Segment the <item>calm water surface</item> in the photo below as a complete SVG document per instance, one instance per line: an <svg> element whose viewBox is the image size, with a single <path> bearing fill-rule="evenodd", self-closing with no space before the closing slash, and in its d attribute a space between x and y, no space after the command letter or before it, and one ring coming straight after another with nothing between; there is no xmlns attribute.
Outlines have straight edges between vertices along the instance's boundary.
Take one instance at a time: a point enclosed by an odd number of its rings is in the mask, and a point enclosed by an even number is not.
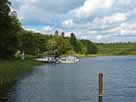
<svg viewBox="0 0 136 102"><path fill-rule="evenodd" d="M39 67L35 69L31 75L17 82L15 88L11 89L10 94L10 98L11 102L98 102L98 88L97 75L100 71L104 73L104 102L136 102L136 57L121 56L119 57L114 56L112 57L105 57L87 58L81 59L80 63L76 64L64 64L44 65Z"/></svg>

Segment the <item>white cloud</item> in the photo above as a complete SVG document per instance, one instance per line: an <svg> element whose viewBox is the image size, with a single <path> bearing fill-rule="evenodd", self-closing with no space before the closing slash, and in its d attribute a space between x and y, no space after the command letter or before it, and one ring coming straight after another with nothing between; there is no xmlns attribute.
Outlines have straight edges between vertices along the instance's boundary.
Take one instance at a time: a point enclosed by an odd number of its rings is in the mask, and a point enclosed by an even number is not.
<svg viewBox="0 0 136 102"><path fill-rule="evenodd" d="M36 32L37 33L41 33L41 31L34 28L30 28L26 27L23 26L23 29L30 31Z"/></svg>
<svg viewBox="0 0 136 102"><path fill-rule="evenodd" d="M104 37L101 35L100 35L96 36L97 41L98 40L100 40Z"/></svg>
<svg viewBox="0 0 136 102"><path fill-rule="evenodd" d="M119 0L115 1L118 2L120 4L128 4L132 1L130 0Z"/></svg>
<svg viewBox="0 0 136 102"><path fill-rule="evenodd" d="M96 35L95 38L96 36L96 41L104 41L109 39L113 36L111 35Z"/></svg>
<svg viewBox="0 0 136 102"><path fill-rule="evenodd" d="M104 17L103 22L106 23L112 23L119 22L126 21L128 17L127 18L127 14L123 13L115 13L110 16L108 16Z"/></svg>
<svg viewBox="0 0 136 102"><path fill-rule="evenodd" d="M135 23L131 22L129 22L121 24L120 29L121 27L120 31L120 35L125 36L129 36L127 35L131 36L135 36L134 35L136 36L136 23L134 22Z"/></svg>
<svg viewBox="0 0 136 102"><path fill-rule="evenodd" d="M86 0L82 6L77 8L72 11L71 11L74 16L75 14L75 17L80 17L84 16L88 17L89 16L96 10L100 8L108 8L112 6L115 0Z"/></svg>
<svg viewBox="0 0 136 102"><path fill-rule="evenodd" d="M68 12L72 9L77 7L81 5L84 0L57 0L57 2L54 0L10 0L12 3L12 8L17 11L18 15L19 18L24 25L37 24L42 24L42 25L46 24L47 25L52 23L53 19L55 19L60 16Z"/></svg>
<svg viewBox="0 0 136 102"><path fill-rule="evenodd" d="M62 23L62 24L64 28L72 28L74 25L73 20L67 20Z"/></svg>
<svg viewBox="0 0 136 102"><path fill-rule="evenodd" d="M113 31L115 27L118 26L119 27L121 23L126 22L128 19L128 14L124 13L123 13L118 12L114 13L108 16L100 17L96 17L91 23L90 21L89 27L90 25L90 29L113 29Z"/></svg>
<svg viewBox="0 0 136 102"><path fill-rule="evenodd" d="M48 26L47 26L43 28L43 33L47 34L52 33L52 29L53 31L52 27Z"/></svg>
<svg viewBox="0 0 136 102"><path fill-rule="evenodd" d="M72 36L71 35L71 32L65 32L65 36L68 37Z"/></svg>
<svg viewBox="0 0 136 102"><path fill-rule="evenodd" d="M87 32L89 34L97 34L97 31L96 30L92 30Z"/></svg>
<svg viewBox="0 0 136 102"><path fill-rule="evenodd" d="M94 41L104 42L117 41L121 41L121 38L127 39L129 36L129 41L131 37L136 41L136 17L135 19L136 11L136 4L135 0L58 0L57 2L54 0L11 0L13 3L12 10L16 10L21 21L21 22L26 29L35 31L45 33L45 34L50 33L50 34L57 30L60 32L65 32L66 36L69 36L71 32L75 32L78 38L82 38L87 39Z"/></svg>

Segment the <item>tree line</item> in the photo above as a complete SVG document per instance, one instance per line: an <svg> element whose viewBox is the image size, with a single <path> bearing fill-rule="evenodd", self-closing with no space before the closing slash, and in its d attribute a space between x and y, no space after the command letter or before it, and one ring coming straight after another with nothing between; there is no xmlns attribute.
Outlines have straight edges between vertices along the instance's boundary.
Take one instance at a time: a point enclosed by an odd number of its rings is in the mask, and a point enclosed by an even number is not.
<svg viewBox="0 0 136 102"><path fill-rule="evenodd" d="M65 37L65 33L63 31L60 36L56 30L55 34L49 35L45 35L38 33L37 33L30 31L24 30L21 25L21 24L17 18L15 12L11 12L10 8L11 4L8 0L0 0L0 59L2 59L13 58L15 54L17 51L24 52L27 54L32 55L38 55L43 54L52 55L56 56L56 57L66 53L75 53L88 54L92 54L97 53L97 49L96 45L92 42L88 40L78 40L75 35L74 32L73 34L72 32L70 37Z"/></svg>
<svg viewBox="0 0 136 102"><path fill-rule="evenodd" d="M88 40L81 40L77 39L74 33L72 33L71 32L70 37L65 37L65 33L63 31L60 35L57 30L54 34L50 35L45 35L31 31L22 30L18 35L18 37L19 45L18 50L23 51L28 54L30 55L34 55L38 56L43 55L47 55L51 56L58 57L61 55L66 54L71 54L75 53L84 54L95 54L97 53L97 49L96 45L92 42Z"/></svg>
<svg viewBox="0 0 136 102"><path fill-rule="evenodd" d="M106 44L102 43L97 43L96 46L97 44L98 53L97 51L98 54L107 55L136 55L136 43L128 42L126 43L106 43L108 44L104 43Z"/></svg>

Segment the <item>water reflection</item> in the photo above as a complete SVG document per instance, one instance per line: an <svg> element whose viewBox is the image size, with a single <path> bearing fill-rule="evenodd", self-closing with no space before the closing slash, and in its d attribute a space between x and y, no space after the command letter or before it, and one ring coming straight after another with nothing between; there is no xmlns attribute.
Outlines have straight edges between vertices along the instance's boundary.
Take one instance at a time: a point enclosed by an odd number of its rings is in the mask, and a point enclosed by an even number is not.
<svg viewBox="0 0 136 102"><path fill-rule="evenodd" d="M13 83L8 83L4 85L0 85L0 102L13 102L11 100L11 96L13 96L13 93L16 93L16 83L15 82Z"/></svg>

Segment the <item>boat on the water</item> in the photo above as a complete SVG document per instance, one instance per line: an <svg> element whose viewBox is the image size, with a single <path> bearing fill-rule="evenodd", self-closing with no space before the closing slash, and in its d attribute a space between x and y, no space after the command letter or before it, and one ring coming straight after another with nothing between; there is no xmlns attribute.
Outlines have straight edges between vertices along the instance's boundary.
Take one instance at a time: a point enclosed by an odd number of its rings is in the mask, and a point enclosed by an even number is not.
<svg viewBox="0 0 136 102"><path fill-rule="evenodd" d="M48 63L62 63L66 64L71 63L76 63L80 61L77 57L73 56L68 56L66 57L62 57L58 58L50 57L41 58L35 59L38 61Z"/></svg>
<svg viewBox="0 0 136 102"><path fill-rule="evenodd" d="M66 56L68 57L63 57L59 58L59 63L69 64L68 63L70 64L71 63L76 63L80 61L77 57L73 56Z"/></svg>
<svg viewBox="0 0 136 102"><path fill-rule="evenodd" d="M35 59L38 61L48 63L58 63L58 60L56 58L52 57L44 57L46 58L41 58Z"/></svg>

